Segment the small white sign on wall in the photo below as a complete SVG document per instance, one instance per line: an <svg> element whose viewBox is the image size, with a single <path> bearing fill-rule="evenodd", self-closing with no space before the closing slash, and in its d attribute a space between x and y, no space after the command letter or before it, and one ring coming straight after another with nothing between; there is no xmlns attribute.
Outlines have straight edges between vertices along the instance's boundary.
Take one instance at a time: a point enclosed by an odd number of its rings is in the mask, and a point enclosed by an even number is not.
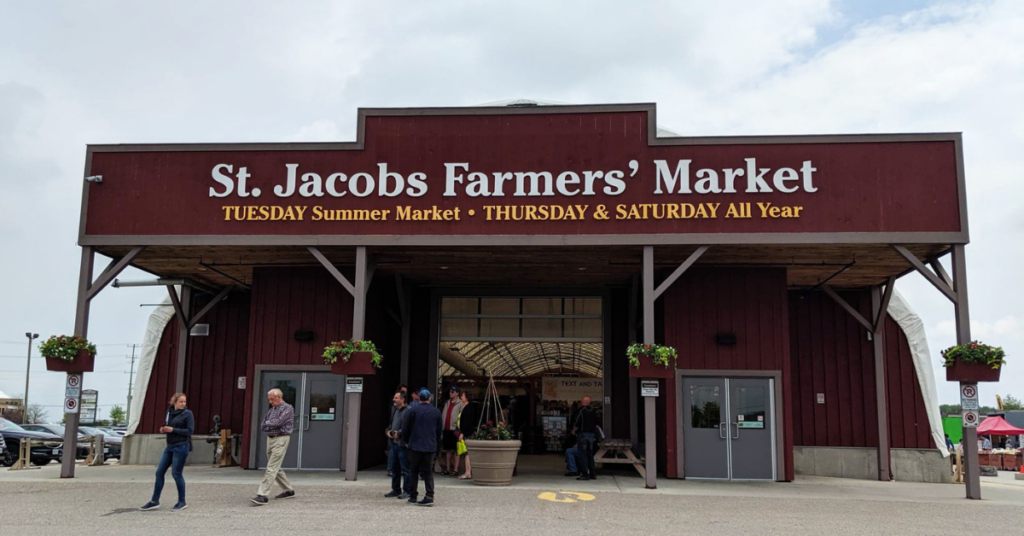
<svg viewBox="0 0 1024 536"><path fill-rule="evenodd" d="M246 389L246 377L244 376L240 376L237 380L237 388L242 390Z"/></svg>
<svg viewBox="0 0 1024 536"><path fill-rule="evenodd" d="M824 404L825 402L825 394L823 393L817 393L816 398L817 403L820 404Z"/></svg>

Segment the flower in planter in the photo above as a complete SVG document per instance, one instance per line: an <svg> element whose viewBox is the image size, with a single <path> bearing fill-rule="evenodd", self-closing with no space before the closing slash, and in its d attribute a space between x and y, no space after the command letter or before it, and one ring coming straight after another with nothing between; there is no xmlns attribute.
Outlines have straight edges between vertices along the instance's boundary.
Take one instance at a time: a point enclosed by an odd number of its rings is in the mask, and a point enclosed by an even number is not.
<svg viewBox="0 0 1024 536"><path fill-rule="evenodd" d="M968 363L982 363L988 365L994 370L1001 368L1005 363L1005 351L1000 347L996 347L987 345L978 341L974 341L964 345L956 345L946 349L941 352L944 367L951 367L958 361Z"/></svg>
<svg viewBox="0 0 1024 536"><path fill-rule="evenodd" d="M52 336L39 345L39 351L44 358L59 359L66 361L73 362L79 353L84 350L94 356L96 353L96 346L87 340L77 335L73 336L59 335L61 336Z"/></svg>
<svg viewBox="0 0 1024 536"><path fill-rule="evenodd" d="M511 430L508 429L506 421L495 425L493 421L488 421L487 424L481 425L473 435L468 439L477 440L509 441L514 439Z"/></svg>
<svg viewBox="0 0 1024 536"><path fill-rule="evenodd" d="M657 344L644 344L634 343L627 348L627 356L632 367L640 368L640 358L643 357L650 360L656 365L661 365L667 368L673 367L677 359L677 353L674 348Z"/></svg>
<svg viewBox="0 0 1024 536"><path fill-rule="evenodd" d="M373 355L371 361L373 368L381 369L382 356L378 351L374 343L370 341L353 340L349 341L344 340L333 342L324 349L323 357L326 364L333 364L337 362L340 356L342 362L347 363L354 352L369 352Z"/></svg>

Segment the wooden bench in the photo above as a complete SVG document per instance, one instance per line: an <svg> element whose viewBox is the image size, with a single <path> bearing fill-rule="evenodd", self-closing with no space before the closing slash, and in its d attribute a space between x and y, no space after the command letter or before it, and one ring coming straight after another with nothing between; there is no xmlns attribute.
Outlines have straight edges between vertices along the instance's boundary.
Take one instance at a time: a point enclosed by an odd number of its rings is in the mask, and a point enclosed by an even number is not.
<svg viewBox="0 0 1024 536"><path fill-rule="evenodd" d="M630 464L638 471L642 478L646 478L646 471L643 459L636 456L631 449L631 441L624 439L606 439L600 441L598 450L595 454L595 464L599 468L604 464Z"/></svg>

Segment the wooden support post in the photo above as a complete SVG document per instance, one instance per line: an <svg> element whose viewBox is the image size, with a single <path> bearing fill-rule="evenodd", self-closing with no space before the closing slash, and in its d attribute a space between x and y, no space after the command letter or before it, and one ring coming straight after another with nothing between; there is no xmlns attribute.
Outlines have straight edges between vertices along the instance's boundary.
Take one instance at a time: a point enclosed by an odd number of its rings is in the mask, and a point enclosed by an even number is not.
<svg viewBox="0 0 1024 536"><path fill-rule="evenodd" d="M635 449L639 449L639 429L638 424L639 410L637 398L638 392L638 384L639 380L636 378L629 378L629 400L630 432L631 448ZM631 279L630 299L628 310L628 340L630 344L637 341L637 307L639 300L639 293L640 284L639 279L635 274Z"/></svg>
<svg viewBox="0 0 1024 536"><path fill-rule="evenodd" d="M175 388L175 392L184 392L185 368L189 338L189 321L188 317L191 311L192 294L193 294L192 288L186 285L181 285L180 310L180 327L177 345Z"/></svg>
<svg viewBox="0 0 1024 536"><path fill-rule="evenodd" d="M401 330L401 340L400 383L404 385L408 385L411 327L411 289L404 281L400 274L395 277L400 308Z"/></svg>
<svg viewBox="0 0 1024 536"><path fill-rule="evenodd" d="M345 448L345 478L348 482L357 480L360 425L361 393L346 393ZM368 281L368 265L366 247L357 247L355 271L353 320L352 339L363 339L365 335L365 320L366 300Z"/></svg>
<svg viewBox="0 0 1024 536"><path fill-rule="evenodd" d="M952 262L953 266L953 291L956 297L954 304L955 319L958 345L971 343L971 333L966 272L965 245L959 244L953 246ZM980 469L978 460L977 429L964 427L963 432L966 498L981 500ZM961 391L966 383L960 382Z"/></svg>
<svg viewBox="0 0 1024 536"><path fill-rule="evenodd" d="M643 280L642 284L643 292L643 341L646 345L655 343L654 308L655 293L654 282L654 246L644 246L643 257ZM656 399L652 397L645 397L645 487L649 489L656 489L657 461L656 450L657 446L656 433Z"/></svg>
<svg viewBox="0 0 1024 536"><path fill-rule="evenodd" d="M875 384L878 436L879 440L878 451L878 481L891 481L890 466L890 449L888 429L888 418L884 346L883 329L886 311L881 309L883 299L877 287L873 287L871 291L872 313L878 320L877 328L872 334L873 351L875 372Z"/></svg>
<svg viewBox="0 0 1024 536"><path fill-rule="evenodd" d="M87 339L89 321L90 299L88 293L93 279L94 259L94 252L91 246L84 246L82 250L80 265L80 272L77 299L74 334ZM76 399L76 412L65 414L65 426L64 445L70 446L72 452L64 454L61 465L61 478L74 478L75 472L75 454L78 441L78 430L80 414L77 408L81 407L80 388L79 395Z"/></svg>

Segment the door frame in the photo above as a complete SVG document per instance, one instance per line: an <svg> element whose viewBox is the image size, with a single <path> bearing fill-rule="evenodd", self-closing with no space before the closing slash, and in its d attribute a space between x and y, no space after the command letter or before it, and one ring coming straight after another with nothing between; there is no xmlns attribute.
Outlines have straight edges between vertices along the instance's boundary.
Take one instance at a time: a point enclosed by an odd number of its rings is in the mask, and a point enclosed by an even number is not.
<svg viewBox="0 0 1024 536"><path fill-rule="evenodd" d="M296 373L313 372L331 372L331 365L256 365L253 380L254 392L250 395L252 400L250 420L251 426L248 469L255 469L259 468L257 448L259 443L260 426L258 409L261 402L261 396L267 396L262 392L262 377L264 372L292 372ZM341 445L344 446L345 437L347 433L347 426L343 426ZM339 470L344 469L339 459ZM344 448L342 448L342 457L344 454Z"/></svg>
<svg viewBox="0 0 1024 536"><path fill-rule="evenodd" d="M774 423L776 478L778 482L784 481L786 472L784 446L785 418L783 412L783 401L782 372L778 370L727 370L705 369L677 369L675 377L676 384L675 389L677 412L676 423L677 471L679 478L686 479L684 461L685 450L683 426L684 411L680 410L683 399L682 377L750 378L774 379Z"/></svg>

